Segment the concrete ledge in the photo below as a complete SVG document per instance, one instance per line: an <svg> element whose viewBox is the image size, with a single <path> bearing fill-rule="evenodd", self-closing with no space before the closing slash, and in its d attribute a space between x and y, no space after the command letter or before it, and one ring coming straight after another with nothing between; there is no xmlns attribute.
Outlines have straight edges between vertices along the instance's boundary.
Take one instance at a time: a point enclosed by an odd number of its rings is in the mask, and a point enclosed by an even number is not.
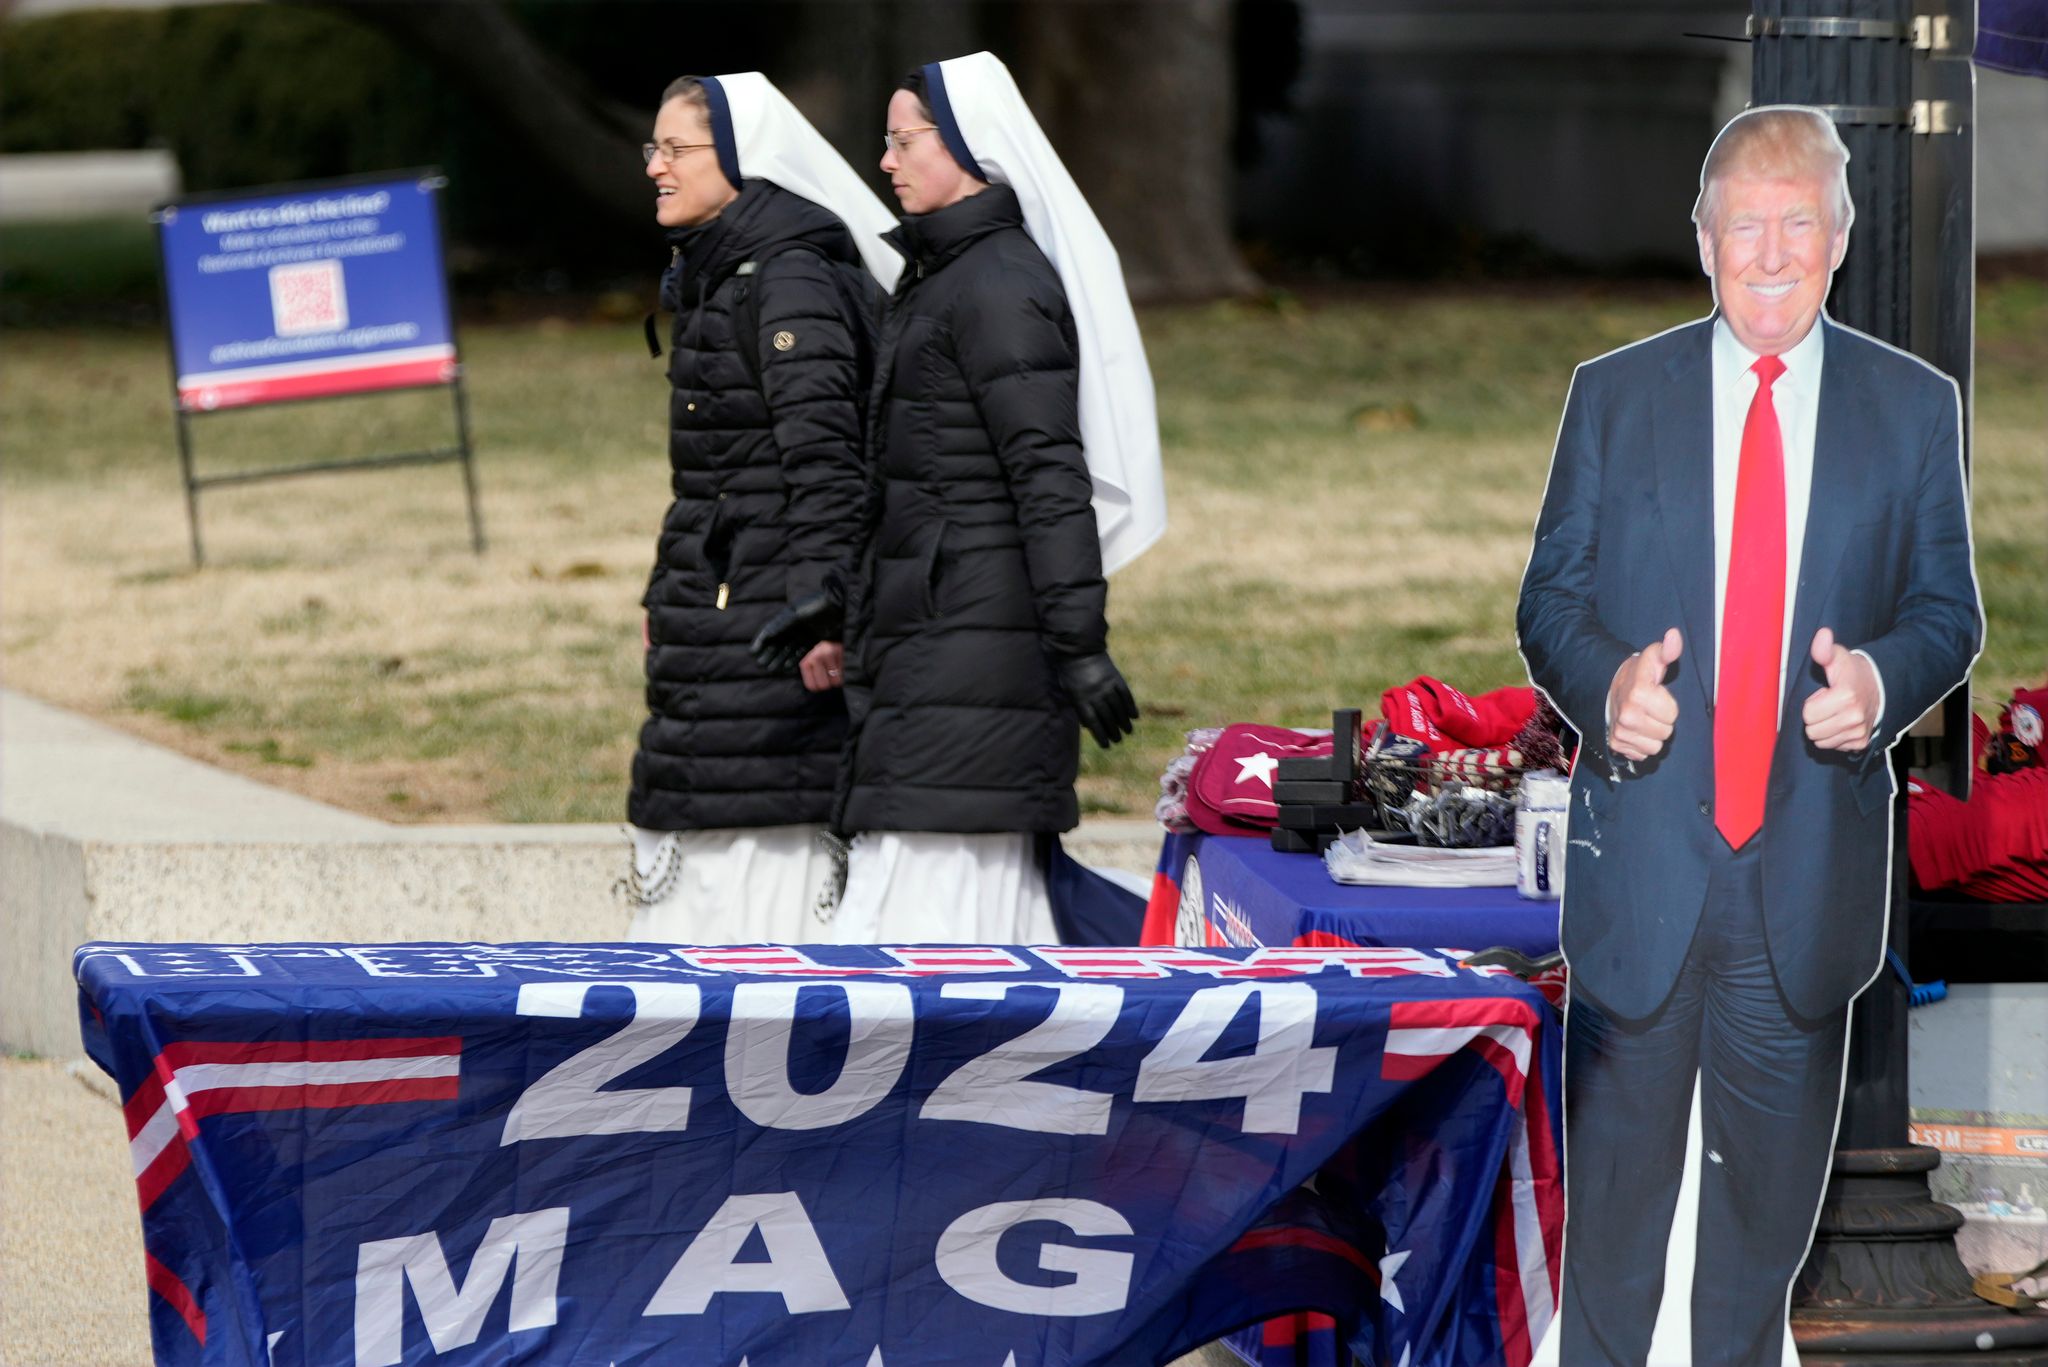
<svg viewBox="0 0 2048 1367"><path fill-rule="evenodd" d="M630 909L614 888L625 867L628 845L619 827L608 825L395 826L330 807L218 770L16 693L0 690L0 1047L50 1056L76 1055L79 1035L70 954L83 941L218 941L617 940L626 934ZM1063 843L1082 862L1148 876L1158 855L1159 829L1149 821L1086 822Z"/></svg>
<svg viewBox="0 0 2048 1367"><path fill-rule="evenodd" d="M181 188L180 170L172 153L158 148L132 151L14 154L0 157L0 222L64 222L96 217L130 217L139 223L154 205L177 196Z"/></svg>

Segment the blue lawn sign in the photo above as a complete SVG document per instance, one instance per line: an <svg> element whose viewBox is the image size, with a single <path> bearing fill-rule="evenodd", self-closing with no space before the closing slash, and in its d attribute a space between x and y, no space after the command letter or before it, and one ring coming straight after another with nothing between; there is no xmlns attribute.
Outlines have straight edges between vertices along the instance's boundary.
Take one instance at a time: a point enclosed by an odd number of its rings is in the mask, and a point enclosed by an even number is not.
<svg viewBox="0 0 2048 1367"><path fill-rule="evenodd" d="M181 452L192 519L194 560L203 564L196 495L204 487L325 471L462 460L475 548L482 549L461 371L447 289L437 197L446 180L434 171L413 172L194 197L165 204L156 211ZM207 476L194 474L188 419L255 405L444 385L454 396L457 444L449 448Z"/></svg>
<svg viewBox="0 0 2048 1367"><path fill-rule="evenodd" d="M162 206L158 218L179 406L204 411L284 400L453 382L458 372L435 199L440 177L409 177L368 183L337 183L234 198L196 199Z"/></svg>

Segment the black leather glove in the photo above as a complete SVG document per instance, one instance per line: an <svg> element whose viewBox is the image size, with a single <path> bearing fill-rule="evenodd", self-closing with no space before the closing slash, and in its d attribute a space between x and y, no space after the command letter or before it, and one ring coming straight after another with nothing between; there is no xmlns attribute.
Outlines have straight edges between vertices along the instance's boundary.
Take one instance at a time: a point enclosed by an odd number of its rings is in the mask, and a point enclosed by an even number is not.
<svg viewBox="0 0 2048 1367"><path fill-rule="evenodd" d="M1062 660L1058 666L1061 683L1073 701L1082 721L1099 746L1108 749L1130 733L1139 713L1129 687L1107 653L1100 653Z"/></svg>
<svg viewBox="0 0 2048 1367"><path fill-rule="evenodd" d="M776 613L753 638L750 649L758 664L771 671L784 672L795 668L807 652L821 641L837 639L844 626L844 607L840 596L828 588L804 596Z"/></svg>

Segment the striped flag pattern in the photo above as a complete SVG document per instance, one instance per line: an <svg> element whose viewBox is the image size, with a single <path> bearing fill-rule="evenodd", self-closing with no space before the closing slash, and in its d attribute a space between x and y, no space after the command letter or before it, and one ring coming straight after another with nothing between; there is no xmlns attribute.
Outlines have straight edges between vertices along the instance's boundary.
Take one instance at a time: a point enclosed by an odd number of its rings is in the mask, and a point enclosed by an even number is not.
<svg viewBox="0 0 2048 1367"><path fill-rule="evenodd" d="M460 1079L461 1039L454 1037L316 1041L211 1042L184 1041L168 1044L156 1055L152 1071L123 1104L132 1169L144 1213L190 1168L200 1119L227 1113L352 1107L457 1099ZM154 1256L147 1257L147 1285L173 1307L202 1344L205 1340L205 1316L187 1284Z"/></svg>

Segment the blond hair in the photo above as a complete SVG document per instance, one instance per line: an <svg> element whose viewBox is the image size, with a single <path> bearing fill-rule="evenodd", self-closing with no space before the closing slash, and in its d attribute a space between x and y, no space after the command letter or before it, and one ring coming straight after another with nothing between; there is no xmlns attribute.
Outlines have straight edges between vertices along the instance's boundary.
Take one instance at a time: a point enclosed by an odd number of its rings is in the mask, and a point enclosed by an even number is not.
<svg viewBox="0 0 2048 1367"><path fill-rule="evenodd" d="M1789 179L1811 176L1833 181L1827 207L1833 232L1846 233L1855 216L1845 173L1850 154L1827 115L1806 106L1778 105L1747 110L1730 121L1717 136L1702 166L1699 194L1691 220L1703 230L1712 227L1719 209L1719 187L1726 178L1737 175L1769 179Z"/></svg>

